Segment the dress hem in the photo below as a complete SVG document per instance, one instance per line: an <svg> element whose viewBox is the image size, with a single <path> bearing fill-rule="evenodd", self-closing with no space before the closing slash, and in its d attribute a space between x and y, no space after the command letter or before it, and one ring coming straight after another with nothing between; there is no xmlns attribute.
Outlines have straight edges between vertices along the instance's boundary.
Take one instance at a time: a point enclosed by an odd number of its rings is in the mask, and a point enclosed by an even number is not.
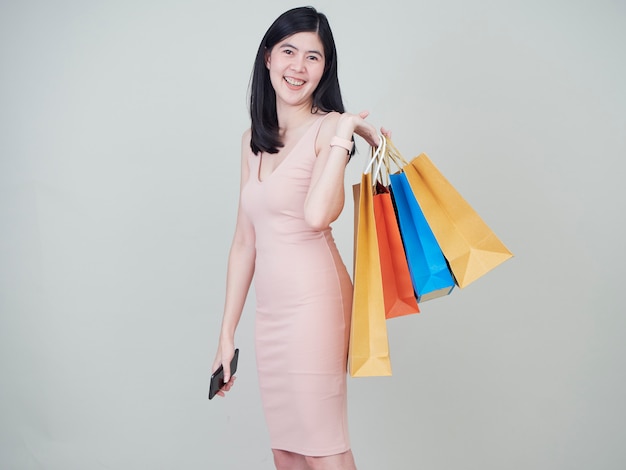
<svg viewBox="0 0 626 470"><path fill-rule="evenodd" d="M312 457L324 457L341 454L351 450L351 446L343 446L328 450L322 450L313 451L309 450L297 449L293 447L287 446L276 446L272 445L271 448L273 450L280 450L294 453L305 456Z"/></svg>

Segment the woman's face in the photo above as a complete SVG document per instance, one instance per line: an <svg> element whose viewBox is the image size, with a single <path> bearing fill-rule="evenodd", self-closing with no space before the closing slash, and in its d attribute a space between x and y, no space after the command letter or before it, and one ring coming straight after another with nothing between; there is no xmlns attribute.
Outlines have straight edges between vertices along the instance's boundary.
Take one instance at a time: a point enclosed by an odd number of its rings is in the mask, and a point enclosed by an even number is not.
<svg viewBox="0 0 626 470"><path fill-rule="evenodd" d="M276 94L277 102L289 105L310 105L312 101L312 95L321 80L325 66L324 48L316 32L300 32L287 37L276 44L266 58L266 65L269 71L270 79Z"/></svg>

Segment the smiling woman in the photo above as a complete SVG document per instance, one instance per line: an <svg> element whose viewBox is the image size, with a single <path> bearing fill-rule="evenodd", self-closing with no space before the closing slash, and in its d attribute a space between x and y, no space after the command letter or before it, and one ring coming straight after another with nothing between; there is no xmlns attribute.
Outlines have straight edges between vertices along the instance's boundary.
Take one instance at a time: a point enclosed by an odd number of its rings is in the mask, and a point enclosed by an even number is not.
<svg viewBox="0 0 626 470"><path fill-rule="evenodd" d="M276 96L277 113L281 114L280 106L310 106L311 96L318 86L323 75L325 67L324 56L322 52L323 46L317 34L312 32L301 32L293 35L273 48L267 55L266 65L269 71L270 80Z"/></svg>
<svg viewBox="0 0 626 470"><path fill-rule="evenodd" d="M337 74L337 60L334 40L326 17L311 7L289 10L279 17L267 31L258 49L250 91L251 128L243 133L240 201L235 233L229 257L225 305L214 370L223 364L225 385L217 394L224 397L234 383L229 367L235 348L234 336L253 276L256 290L255 346L261 396L277 469L356 469L349 442L347 418L346 367L352 296L352 283L334 241L330 226L343 210L345 165L353 151L352 140L355 133L374 146L379 140L376 128L364 120L368 113L352 114L344 112Z"/></svg>

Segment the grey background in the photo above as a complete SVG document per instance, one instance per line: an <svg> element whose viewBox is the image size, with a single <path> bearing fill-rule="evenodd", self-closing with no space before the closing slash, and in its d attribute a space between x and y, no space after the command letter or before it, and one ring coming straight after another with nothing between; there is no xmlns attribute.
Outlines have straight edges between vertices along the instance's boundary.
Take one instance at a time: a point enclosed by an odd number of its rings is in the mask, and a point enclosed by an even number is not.
<svg viewBox="0 0 626 470"><path fill-rule="evenodd" d="M276 16L297 2L126 1L25 1L2 1L0 16L0 463L1 469L273 469L257 387L252 338L254 292L250 296L236 339L242 355L237 386L226 400L207 401L206 390L220 322L227 255L233 229L238 192L240 135L248 124L246 93L253 57L262 35ZM626 8L623 1L323 1L314 4L329 16L339 49L342 90L349 111L371 110L371 122L393 129L395 143L408 158L425 151L517 256L467 288L422 305L422 314L388 322L394 376L349 380L352 446L360 469L620 469L626 467L624 311L619 306L625 262L623 160L626 155L626 65ZM352 265L352 203L350 199L334 230L347 266ZM360 153L347 169L346 189L358 180L368 148L360 141Z"/></svg>

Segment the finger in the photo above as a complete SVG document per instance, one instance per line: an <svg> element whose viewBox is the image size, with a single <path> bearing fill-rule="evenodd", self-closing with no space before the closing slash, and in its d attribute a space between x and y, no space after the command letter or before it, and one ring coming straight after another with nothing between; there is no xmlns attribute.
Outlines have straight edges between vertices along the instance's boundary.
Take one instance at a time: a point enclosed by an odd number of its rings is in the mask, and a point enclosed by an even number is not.
<svg viewBox="0 0 626 470"><path fill-rule="evenodd" d="M230 370L230 361L223 363L223 367L224 375L223 374L224 382L227 383L228 383L231 377Z"/></svg>
<svg viewBox="0 0 626 470"><path fill-rule="evenodd" d="M230 391L230 390L234 384L234 378L235 380L234 376L230 381L224 384L216 394L222 397L224 397L226 392Z"/></svg>
<svg viewBox="0 0 626 470"><path fill-rule="evenodd" d="M377 128L372 127L369 133L368 131L368 136L366 139L370 145L377 146L381 145L381 138L379 134L376 129Z"/></svg>
<svg viewBox="0 0 626 470"><path fill-rule="evenodd" d="M380 144L381 140L376 128L372 127L371 128L367 127L356 130L357 134L361 136L370 146L377 146Z"/></svg>
<svg viewBox="0 0 626 470"><path fill-rule="evenodd" d="M222 389L228 390L234 385L236 377L234 376L227 382L225 382L224 387L223 385Z"/></svg>
<svg viewBox="0 0 626 470"><path fill-rule="evenodd" d="M363 119L367 118L368 115L369 117L369 111L361 111L359 114L359 116Z"/></svg>
<svg viewBox="0 0 626 470"><path fill-rule="evenodd" d="M236 379L236 376L232 376L229 380L230 381L224 382L224 386L221 388L227 387L231 388Z"/></svg>
<svg viewBox="0 0 626 470"><path fill-rule="evenodd" d="M383 127L381 127L381 132L385 137L390 138L391 138L391 131L386 129Z"/></svg>

